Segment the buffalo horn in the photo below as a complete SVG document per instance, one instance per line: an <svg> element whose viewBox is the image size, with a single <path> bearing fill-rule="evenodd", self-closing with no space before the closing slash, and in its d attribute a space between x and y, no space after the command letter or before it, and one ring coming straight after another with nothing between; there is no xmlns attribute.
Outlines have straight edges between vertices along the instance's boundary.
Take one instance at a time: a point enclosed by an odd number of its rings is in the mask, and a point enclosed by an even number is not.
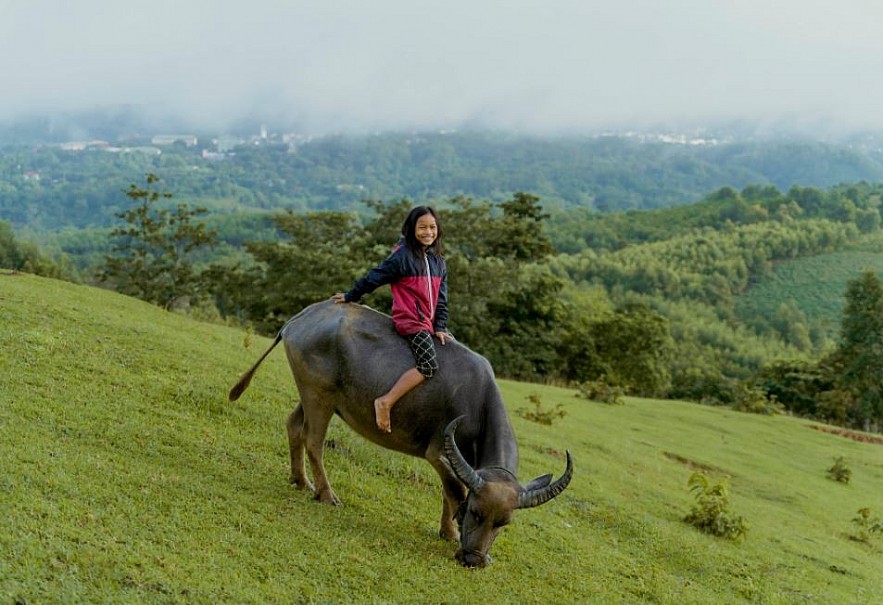
<svg viewBox="0 0 883 605"><path fill-rule="evenodd" d="M454 435L459 424L465 416L460 416L450 422L445 431L445 453L456 475L468 488L472 492L479 491L484 484L484 481L468 463L463 456L458 447L455 440Z"/></svg>
<svg viewBox="0 0 883 605"><path fill-rule="evenodd" d="M566 454L567 462L565 473L555 482L545 487L533 490L522 492L519 497L517 508L521 509L535 507L541 505L554 498L566 489L572 477L573 471L572 460L569 450Z"/></svg>

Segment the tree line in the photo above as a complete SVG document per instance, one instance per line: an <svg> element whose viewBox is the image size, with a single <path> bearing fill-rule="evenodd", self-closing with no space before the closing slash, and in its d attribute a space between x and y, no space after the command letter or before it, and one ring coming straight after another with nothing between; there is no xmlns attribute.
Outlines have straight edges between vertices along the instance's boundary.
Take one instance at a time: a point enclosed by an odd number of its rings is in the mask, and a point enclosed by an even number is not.
<svg viewBox="0 0 883 605"><path fill-rule="evenodd" d="M583 208L590 214L673 207L695 202L711 191L727 185L787 188L796 182L805 186L830 187L840 182L883 181L883 162L877 154L856 147L808 142L754 141L695 146L645 142L618 136L546 138L487 133L390 133L367 136L328 136L292 145L269 142L239 146L219 160L203 157L202 152L214 150L210 137L202 137L197 147L171 146L147 154L139 151L114 153L97 149L70 151L49 145L7 146L0 150L0 220L43 231L64 228L112 227L121 208L117 190L135 174L157 173L180 199L209 208L212 212L337 210L364 213L363 199L417 199L440 203L455 195L501 202L522 190L542 197L546 210Z"/></svg>
<svg viewBox="0 0 883 605"><path fill-rule="evenodd" d="M637 395L680 398L766 410L782 406L792 411L853 424L880 421L877 401L862 399L868 390L834 380L835 372L808 384L822 384L826 406L808 406L803 383L800 397L780 384L793 384L796 367L809 376L862 357L847 347L848 336L833 344L805 326L797 308L781 314L767 331L738 321L733 312L733 298L780 261L834 250L879 228L880 188L864 185L821 190L794 188L784 195L771 187L718 190L680 221L681 208L657 211L653 221L638 212L633 222L616 215L600 216L586 225L587 232L606 233L605 244L562 255L554 244L554 221L535 195L520 192L501 202L477 201L459 195L440 205L449 273L451 328L460 340L486 356L501 376L574 385L599 381ZM389 253L411 201L368 200L362 212L280 212L270 216L272 236L249 240L244 233L240 254L219 259L205 250L219 241L217 233L203 222L206 209L173 203L157 178L149 173L145 183L128 188L129 209L120 211L101 277L108 286L166 307L187 306L208 309L219 318L253 326L260 333L271 334L300 309L345 288ZM380 290L367 300L372 307L389 310L389 290ZM669 238L657 226L671 225Z"/></svg>

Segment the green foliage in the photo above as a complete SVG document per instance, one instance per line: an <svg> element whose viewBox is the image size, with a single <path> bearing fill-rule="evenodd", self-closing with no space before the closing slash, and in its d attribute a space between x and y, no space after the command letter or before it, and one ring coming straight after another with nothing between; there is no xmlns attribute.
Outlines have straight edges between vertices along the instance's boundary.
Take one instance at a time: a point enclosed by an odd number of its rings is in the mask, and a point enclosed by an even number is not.
<svg viewBox="0 0 883 605"><path fill-rule="evenodd" d="M109 227L120 208L114 192L134 174L162 173L176 194L205 206L235 212L274 209L349 211L359 209L361 199L443 199L458 191L471 197L502 201L515 191L530 191L548 201L550 208L585 208L594 213L670 207L691 203L723 185L746 186L740 197L720 199L731 206L720 219L750 218L786 197L775 188L786 190L795 183L825 188L840 182L883 181L883 166L877 156L853 147L769 141L734 143L705 147L644 142L615 137L582 137L548 138L465 132L322 137L293 146L277 144L243 145L221 162L202 158L203 145L190 148L168 147L160 154L125 143L130 153L109 153L95 149L73 152L49 145L6 147L0 155L0 219L19 225L48 230L64 227ZM845 198L856 206L856 220L874 222L873 210L846 198L845 191L835 200L804 195L799 198L813 212L838 210ZM560 238L583 248L590 239L578 231ZM665 226L649 227L640 219L632 231L662 232ZM749 183L773 183L755 187Z"/></svg>
<svg viewBox="0 0 883 605"><path fill-rule="evenodd" d="M738 385L735 395L735 399L732 406L735 411L766 415L773 415L781 413L784 409L782 405L776 400L775 395L771 396L762 388L753 384L745 384L743 383Z"/></svg>
<svg viewBox="0 0 883 605"><path fill-rule="evenodd" d="M854 533L849 536L854 540L867 543L870 542L871 538L876 535L883 535L883 522L877 517L873 517L870 507L863 507L857 511L858 515L851 520L856 529Z"/></svg>
<svg viewBox="0 0 883 605"><path fill-rule="evenodd" d="M157 190L159 179L155 174L147 173L143 188L134 183L124 192L134 206L115 215L126 223L110 232L114 242L111 253L105 257L105 265L99 276L101 281L108 283L121 293L136 297L168 309L183 301L194 302L203 294L202 279L194 267L191 257L196 250L213 244L216 234L194 219L207 211L203 208L191 208L186 204L178 204L172 209L159 206L161 201L172 199L171 192Z"/></svg>
<svg viewBox="0 0 883 605"><path fill-rule="evenodd" d="M584 316L576 312L568 314L564 319L564 334L560 342L559 349L562 377L578 383L601 379L623 387L630 393L647 396L661 395L667 392L671 384L670 363L674 347L667 319L645 305L632 303L623 306L610 313Z"/></svg>
<svg viewBox="0 0 883 605"><path fill-rule="evenodd" d="M578 395L592 401L596 401L616 405L623 405L625 402L624 398L625 392L622 387L609 384L603 377L596 380L583 382L578 385Z"/></svg>
<svg viewBox="0 0 883 605"><path fill-rule="evenodd" d="M827 469L827 474L828 478L841 483L848 484L850 481L852 472L843 456L838 456L831 467Z"/></svg>
<svg viewBox="0 0 883 605"><path fill-rule="evenodd" d="M537 380L553 375L558 364L557 349L565 333L561 330L565 311L558 295L564 285L564 281L555 276L543 265L525 265L518 269L512 282L491 295L486 302L486 313L483 317L474 317L475 325L483 322L478 340L470 340L491 362L496 371L502 375L521 380ZM459 320L454 318L454 324L459 325Z"/></svg>
<svg viewBox="0 0 883 605"><path fill-rule="evenodd" d="M78 278L76 269L72 267L68 258L64 256L57 262L52 261L39 247L32 243L19 241L16 237L10 224L4 221L0 221L0 268L16 271L22 271L48 277L67 279L74 282Z"/></svg>
<svg viewBox="0 0 883 605"><path fill-rule="evenodd" d="M688 485L696 500L689 514L685 517L685 521L704 532L715 536L733 539L741 539L747 534L748 524L742 517L734 514L729 509L729 492L726 479L713 484L703 472L694 472L688 481Z"/></svg>
<svg viewBox="0 0 883 605"><path fill-rule="evenodd" d="M559 403L554 408L548 409L544 407L540 395L536 393L531 393L526 399L532 404L532 408L524 407L516 409L515 413L526 420L539 424L547 425L551 425L556 418L564 418L568 413L563 409L563 405Z"/></svg>
<svg viewBox="0 0 883 605"><path fill-rule="evenodd" d="M239 266L232 269L216 265L210 270L216 301L223 314L235 316L252 323L260 333L271 334L280 328L285 321L301 309L346 288L356 277L359 255L354 251L360 228L352 214L337 212L313 212L305 214L288 212L277 215L274 220L282 241L258 241L246 243L246 249L254 260L245 267Z"/></svg>
<svg viewBox="0 0 883 605"><path fill-rule="evenodd" d="M819 393L833 390L835 377L828 366L807 360L778 360L764 366L759 375L758 384L770 399L775 398L786 410L801 416L819 419L830 416L822 410L818 398Z"/></svg>
<svg viewBox="0 0 883 605"><path fill-rule="evenodd" d="M565 283L542 262L553 250L540 225L544 215L535 196L518 194L496 207L488 203L476 204L466 198L456 198L441 212L442 244L449 272L449 326L459 339L486 355L499 375L539 381L555 372L563 306L558 296ZM252 323L261 334L274 333L294 312L347 287L386 256L398 239L401 223L413 204L405 200L387 203L374 200L365 202L375 215L361 222L355 214L336 212L283 213L274 219L280 235L277 241L250 242L245 245L254 262L233 268L216 265L211 270L217 304L221 312ZM388 289L383 287L365 300L373 306L389 313L391 300Z"/></svg>
<svg viewBox="0 0 883 605"><path fill-rule="evenodd" d="M802 322L807 330L815 353L825 353L827 348L832 347L839 336L839 330L848 282L860 276L863 270L867 268L883 271L883 256L877 251L880 233L870 236L866 236L847 245L842 251L803 256L778 263L768 277L760 280L735 299L735 315L741 321L763 331L774 330L784 336L791 326L780 324L774 325L772 319L778 315L782 304L796 307L802 317L792 316L791 321Z"/></svg>
<svg viewBox="0 0 883 605"><path fill-rule="evenodd" d="M848 282L841 326L841 339L836 349L826 356L816 361L780 361L767 365L760 374L759 383L769 396L774 397L790 411L802 415L837 424L858 427L868 430L883 423L883 380L879 375L883 357L880 345L883 340L883 284L874 271L867 270L859 277Z"/></svg>
<svg viewBox="0 0 883 605"><path fill-rule="evenodd" d="M861 277L849 282L845 296L846 300L841 327L841 343L834 355L837 364L842 370L838 380L841 390L851 393L855 401L851 415L853 421L866 426L871 422L883 423L883 376L879 370L883 364L883 284L875 272L868 270L863 273Z"/></svg>
<svg viewBox="0 0 883 605"><path fill-rule="evenodd" d="M204 203L221 244L211 252L195 249L180 272L211 279L215 306L226 321L251 322L262 333L271 333L301 307L342 289L388 253L411 202L398 196L411 192L420 203L433 202L443 211L450 276L451 326L460 340L486 355L500 375L535 381L562 380L576 384L606 376L636 395L678 397L768 411L759 398L747 403L739 388L774 359L810 358L828 353L833 325L793 290L770 292L762 307L745 304L769 277L796 261L850 247L878 236L881 186L864 182L821 189L764 178L739 190L716 180L700 203L648 211L598 212L599 208L624 209L649 206L641 184L615 176L630 165L636 175L646 175L647 166L663 167L683 149L610 140L557 142L473 135L334 137L292 147L273 144L243 148L224 161L209 164L186 149L170 149L162 155L70 153L47 147L30 158L41 179L24 179L7 156L0 154L0 177L6 176L0 210L28 199L17 220L49 220L43 213L63 198L67 205L56 214L84 211L95 224L107 223L102 214L120 213L120 204L108 193L118 188L110 175L161 171L176 194ZM873 426L876 404L861 392L841 385L821 391L812 405L816 417ZM45 235L53 250L76 250L79 263L107 255L104 231ZM818 266L809 287L836 316L842 296L831 289L832 279L818 280ZM604 292L605 304L584 306L574 292L588 289ZM488 200L476 204L466 194L449 199L449 191L486 191ZM381 310L389 309L389 292L382 289L367 301ZM808 160L831 150L785 147ZM744 146L729 147L734 156L759 168ZM581 184L566 177L574 163L585 162ZM672 166L700 168L697 157L682 158ZM654 190L672 185L672 174L662 172ZM810 165L826 172L844 158ZM116 274L122 282L140 274L137 268ZM513 160L500 163L500 150L517 151ZM506 192L500 182L536 193ZM432 180L436 170L446 171L446 179ZM845 359L830 362L846 370ZM567 169L552 169L566 159ZM211 262L211 272L196 271ZM101 186L101 196L89 190Z"/></svg>

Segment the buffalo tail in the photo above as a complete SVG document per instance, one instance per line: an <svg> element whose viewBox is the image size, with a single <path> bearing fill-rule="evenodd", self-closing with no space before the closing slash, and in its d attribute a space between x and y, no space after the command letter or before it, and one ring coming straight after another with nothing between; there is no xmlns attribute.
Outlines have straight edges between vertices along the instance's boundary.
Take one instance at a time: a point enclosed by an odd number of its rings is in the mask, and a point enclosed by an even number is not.
<svg viewBox="0 0 883 605"><path fill-rule="evenodd" d="M229 401L237 401L242 394L246 390L258 368L264 360L279 343L282 338L282 332L280 331L271 345L257 361L240 379L231 389L229 393Z"/></svg>

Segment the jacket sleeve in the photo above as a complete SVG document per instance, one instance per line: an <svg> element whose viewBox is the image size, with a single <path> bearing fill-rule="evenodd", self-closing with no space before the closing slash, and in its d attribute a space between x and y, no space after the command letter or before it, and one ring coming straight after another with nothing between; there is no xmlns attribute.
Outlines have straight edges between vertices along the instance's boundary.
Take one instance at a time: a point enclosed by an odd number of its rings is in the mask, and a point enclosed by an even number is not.
<svg viewBox="0 0 883 605"><path fill-rule="evenodd" d="M345 293L345 300L348 302L357 302L364 296L371 293L379 287L396 281L403 275L402 262L402 258L399 248L377 266L369 271L366 275L356 281L351 289Z"/></svg>
<svg viewBox="0 0 883 605"><path fill-rule="evenodd" d="M438 298L433 327L435 331L447 332L446 324L448 319L447 296L447 273L446 266L443 264L443 272L438 294Z"/></svg>

